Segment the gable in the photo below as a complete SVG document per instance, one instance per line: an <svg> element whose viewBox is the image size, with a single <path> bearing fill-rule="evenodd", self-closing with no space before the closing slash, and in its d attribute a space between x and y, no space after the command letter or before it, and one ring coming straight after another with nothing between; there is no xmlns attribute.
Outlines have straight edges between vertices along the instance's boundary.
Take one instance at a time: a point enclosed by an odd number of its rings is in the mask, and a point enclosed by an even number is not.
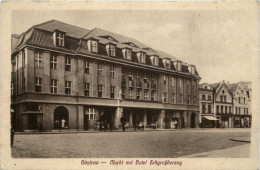
<svg viewBox="0 0 260 170"><path fill-rule="evenodd" d="M221 96L226 96L227 100L227 102L232 102L232 94L229 89L225 83L222 83L219 87L216 92L216 101L220 101Z"/></svg>

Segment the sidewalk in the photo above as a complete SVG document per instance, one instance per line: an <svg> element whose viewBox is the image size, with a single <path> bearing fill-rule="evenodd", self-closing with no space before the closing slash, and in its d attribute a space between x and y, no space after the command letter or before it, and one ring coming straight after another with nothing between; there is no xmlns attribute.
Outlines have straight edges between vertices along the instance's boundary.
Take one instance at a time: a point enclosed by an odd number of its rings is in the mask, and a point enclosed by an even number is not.
<svg viewBox="0 0 260 170"><path fill-rule="evenodd" d="M124 132L140 132L163 131L171 131L175 132L180 131L186 132L190 131L197 132L211 132L236 131L249 131L252 129L248 128L244 129L245 128L192 128L174 129L169 129L155 128L157 129L149 128L145 128L144 131L143 131L138 130L134 131L134 128L126 128L126 131ZM57 130L46 130L42 131L34 130L25 130L22 132L15 132L16 135L25 134L59 134L76 133L108 133L110 132L109 130L105 132L103 130L102 132L98 130L85 130L79 129L81 130L75 129L61 129ZM113 132L123 132L122 129L118 129L118 130L111 131Z"/></svg>
<svg viewBox="0 0 260 170"><path fill-rule="evenodd" d="M242 145L241 145L225 149L217 150L206 152L190 155L184 156L180 158L245 158L250 157L250 144L244 144Z"/></svg>

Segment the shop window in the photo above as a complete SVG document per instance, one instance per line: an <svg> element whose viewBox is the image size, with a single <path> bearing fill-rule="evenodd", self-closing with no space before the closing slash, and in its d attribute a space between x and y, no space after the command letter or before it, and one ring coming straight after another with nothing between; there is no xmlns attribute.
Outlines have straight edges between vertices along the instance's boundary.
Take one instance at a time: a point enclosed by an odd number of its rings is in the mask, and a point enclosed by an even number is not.
<svg viewBox="0 0 260 170"><path fill-rule="evenodd" d="M95 108L86 108L86 115L88 120L96 120L96 116L97 112Z"/></svg>

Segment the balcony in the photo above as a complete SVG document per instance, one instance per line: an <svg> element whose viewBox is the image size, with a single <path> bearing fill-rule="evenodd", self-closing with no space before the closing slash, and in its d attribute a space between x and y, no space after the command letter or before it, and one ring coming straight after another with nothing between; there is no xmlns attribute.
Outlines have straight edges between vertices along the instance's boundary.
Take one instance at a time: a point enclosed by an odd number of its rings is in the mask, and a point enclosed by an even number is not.
<svg viewBox="0 0 260 170"><path fill-rule="evenodd" d="M129 83L129 87L134 87L134 81L131 81L130 79Z"/></svg>
<svg viewBox="0 0 260 170"><path fill-rule="evenodd" d="M126 80L124 78L121 83L122 86L126 86Z"/></svg>
<svg viewBox="0 0 260 170"><path fill-rule="evenodd" d="M144 83L144 89L149 89L149 83Z"/></svg>
<svg viewBox="0 0 260 170"><path fill-rule="evenodd" d="M137 82L136 85L137 88L142 88L142 83L141 82Z"/></svg>
<svg viewBox="0 0 260 170"><path fill-rule="evenodd" d="M156 90L156 84L151 84L151 88L152 90Z"/></svg>

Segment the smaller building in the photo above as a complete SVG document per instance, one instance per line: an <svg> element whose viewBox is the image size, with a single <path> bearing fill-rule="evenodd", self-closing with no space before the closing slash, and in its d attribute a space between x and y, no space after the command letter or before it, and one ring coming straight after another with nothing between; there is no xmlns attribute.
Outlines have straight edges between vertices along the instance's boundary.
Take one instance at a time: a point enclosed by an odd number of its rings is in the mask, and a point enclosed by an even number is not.
<svg viewBox="0 0 260 170"><path fill-rule="evenodd" d="M233 95L233 108L234 112L233 117L233 126L236 127L240 128L247 127L251 127L251 106L250 108L251 102L251 83L249 82L245 82L241 81L241 82L230 84L228 86Z"/></svg>
<svg viewBox="0 0 260 170"><path fill-rule="evenodd" d="M204 83L202 84L200 84L199 87L200 99L199 97L200 105L200 126L203 128L212 128L216 127L217 122L218 118L217 120L214 113L214 101L213 103L214 96L214 92L213 88L210 84Z"/></svg>

